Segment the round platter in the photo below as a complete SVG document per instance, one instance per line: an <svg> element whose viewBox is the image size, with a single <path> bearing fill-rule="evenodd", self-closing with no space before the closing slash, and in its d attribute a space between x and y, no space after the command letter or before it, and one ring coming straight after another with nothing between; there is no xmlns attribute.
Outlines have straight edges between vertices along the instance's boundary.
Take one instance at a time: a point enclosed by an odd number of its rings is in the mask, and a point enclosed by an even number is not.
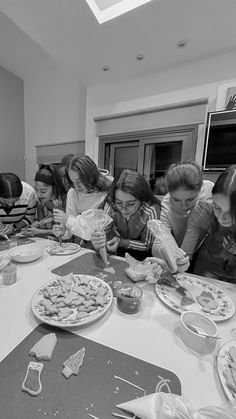
<svg viewBox="0 0 236 419"><path fill-rule="evenodd" d="M224 391L228 399L231 400L236 399L236 339L230 341L225 343L220 349L217 356L217 368L220 381ZM228 375L228 380L226 379ZM231 382L231 386L229 385Z"/></svg>
<svg viewBox="0 0 236 419"><path fill-rule="evenodd" d="M208 316L215 321L223 321L232 317L235 312L235 306L232 300L224 291L208 282L195 277L180 274L176 277L177 281L171 281L169 286L168 282L164 283L155 283L155 290L158 297L169 307L179 313L189 310L202 313Z"/></svg>
<svg viewBox="0 0 236 419"><path fill-rule="evenodd" d="M109 285L104 281L99 278L93 276L80 274L71 274L64 277L59 277L50 281L36 291L31 300L31 308L36 318L41 321L50 325L65 328L86 325L99 319L107 312L113 300L113 294Z"/></svg>
<svg viewBox="0 0 236 419"><path fill-rule="evenodd" d="M81 248L79 244L73 243L62 243L62 245L61 246L58 242L54 242L53 244L47 247L47 252L51 255L69 255L78 252L80 249Z"/></svg>

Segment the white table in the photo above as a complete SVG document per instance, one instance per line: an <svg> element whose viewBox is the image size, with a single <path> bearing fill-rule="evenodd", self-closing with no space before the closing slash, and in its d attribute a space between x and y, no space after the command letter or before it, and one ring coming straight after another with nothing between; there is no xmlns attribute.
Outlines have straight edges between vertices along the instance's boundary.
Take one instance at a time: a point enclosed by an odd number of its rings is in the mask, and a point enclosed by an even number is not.
<svg viewBox="0 0 236 419"><path fill-rule="evenodd" d="M182 384L182 392L191 402L196 409L208 405L218 405L224 402L226 398L219 382L215 366L215 356L219 347L232 338L231 330L236 327L235 315L229 321L218 323L219 333L222 338L219 342L215 353L208 355L197 355L183 344L178 335L179 316L163 304L156 296L153 285L143 284L144 294L141 311L133 315L126 315L117 310L115 300L109 312L100 320L94 324L85 328L72 330L73 332L110 347L172 371L178 376ZM0 360L7 356L38 324L30 309L31 298L36 290L53 277L51 270L86 252L85 248L78 253L68 256L51 256L45 251L43 257L34 262L25 264L18 264L18 279L16 284L0 288L0 329L1 333ZM236 286L218 281L211 281L227 291L236 304ZM46 248L51 242L44 239L37 239L37 244ZM8 252L4 251L1 255Z"/></svg>

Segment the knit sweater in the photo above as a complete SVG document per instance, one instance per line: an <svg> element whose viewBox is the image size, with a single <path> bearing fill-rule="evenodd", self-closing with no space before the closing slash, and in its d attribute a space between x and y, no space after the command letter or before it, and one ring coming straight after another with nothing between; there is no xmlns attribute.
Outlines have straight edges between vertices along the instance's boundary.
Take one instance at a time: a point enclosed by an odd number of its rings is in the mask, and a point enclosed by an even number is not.
<svg viewBox="0 0 236 419"><path fill-rule="evenodd" d="M35 192L33 188L28 184L22 181L23 190L21 196L17 200L12 207L6 208L0 202L0 221L4 224L17 224L23 220L26 226L30 224L34 221L35 217L36 207L36 201Z"/></svg>

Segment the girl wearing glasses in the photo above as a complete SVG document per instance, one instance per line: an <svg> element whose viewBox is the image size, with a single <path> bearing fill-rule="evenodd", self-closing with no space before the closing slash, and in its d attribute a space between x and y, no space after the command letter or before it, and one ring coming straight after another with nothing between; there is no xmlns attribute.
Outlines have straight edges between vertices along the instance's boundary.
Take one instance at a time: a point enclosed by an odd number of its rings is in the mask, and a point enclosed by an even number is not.
<svg viewBox="0 0 236 419"><path fill-rule="evenodd" d="M148 220L157 219L160 217L160 202L153 194L148 183L142 175L134 171L128 170L124 170L120 176L113 181L109 196L109 203L104 207L112 218L116 229L117 235L107 242L105 234L96 231L92 236L92 242L95 249L98 249L106 245L107 250L120 256L124 256L125 252L129 253L137 259L142 260L151 255L151 249L153 242L153 237L150 231L147 227Z"/></svg>
<svg viewBox="0 0 236 419"><path fill-rule="evenodd" d="M192 211L184 241L182 247L190 256L201 246L198 252L194 266L193 271L196 274L214 278L229 282L236 283L236 188L236 164L226 169L218 178L212 190L213 204L201 202L199 206Z"/></svg>
<svg viewBox="0 0 236 419"><path fill-rule="evenodd" d="M79 216L82 212L90 209L103 208L108 192L109 187L113 181L110 178L101 174L93 160L88 155L74 155L71 159L67 167L66 172L67 180L70 188L67 194L67 199L66 212L58 210L54 210L54 221L59 224L54 226L54 234L57 236L63 234L63 239L68 239L73 234L81 238L82 236L79 226ZM84 245L87 247L86 243L81 243Z"/></svg>

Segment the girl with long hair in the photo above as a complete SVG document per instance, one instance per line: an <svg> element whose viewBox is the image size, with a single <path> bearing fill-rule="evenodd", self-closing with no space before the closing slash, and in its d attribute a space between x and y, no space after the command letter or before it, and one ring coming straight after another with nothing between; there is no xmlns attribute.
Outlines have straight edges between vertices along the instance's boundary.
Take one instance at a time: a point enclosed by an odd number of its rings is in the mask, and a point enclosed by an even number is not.
<svg viewBox="0 0 236 419"><path fill-rule="evenodd" d="M94 161L87 155L74 155L70 160L66 169L66 176L70 188L67 194L67 200L66 211L64 212L58 209L54 210L54 221L59 224L54 226L54 234L57 236L63 233L63 238L66 239L70 238L72 234L83 239L81 231L79 227L79 217L83 211L90 209L104 208L109 188L111 184L111 180L107 177L100 173L98 168ZM87 247L84 241L81 243Z"/></svg>
<svg viewBox="0 0 236 419"><path fill-rule="evenodd" d="M181 248L191 256L199 248L194 266L193 272L199 275L211 277L225 281L236 283L236 165L232 165L225 170L218 178L212 190L213 204L202 202L199 207L194 209L191 216L184 241Z"/></svg>
<svg viewBox="0 0 236 419"><path fill-rule="evenodd" d="M151 249L153 242L153 235L147 227L147 221L160 218L160 202L153 194L148 183L142 175L137 172L129 170L124 170L119 177L114 180L111 187L109 195L109 203L104 207L111 217L117 233L111 240L106 241L106 235L100 232L95 232L92 236L92 242L96 250L106 245L108 251L124 257L126 251L136 258L142 260L151 255Z"/></svg>
<svg viewBox="0 0 236 419"><path fill-rule="evenodd" d="M27 233L37 235L53 234L53 226L54 222L53 217L53 207L60 207L61 209L65 209L66 201L66 191L64 187L60 173L56 166L51 164L47 165L41 165L35 175L34 182L35 180L35 188L37 197L36 208L36 221L27 229Z"/></svg>
<svg viewBox="0 0 236 419"><path fill-rule="evenodd" d="M185 235L189 216L194 207L201 201L212 201L211 191L214 184L212 182L203 180L203 175L201 167L194 162L187 162L183 163L172 164L165 175L168 194L163 199L161 205L161 213L160 220L172 233L178 245L181 246Z"/></svg>

